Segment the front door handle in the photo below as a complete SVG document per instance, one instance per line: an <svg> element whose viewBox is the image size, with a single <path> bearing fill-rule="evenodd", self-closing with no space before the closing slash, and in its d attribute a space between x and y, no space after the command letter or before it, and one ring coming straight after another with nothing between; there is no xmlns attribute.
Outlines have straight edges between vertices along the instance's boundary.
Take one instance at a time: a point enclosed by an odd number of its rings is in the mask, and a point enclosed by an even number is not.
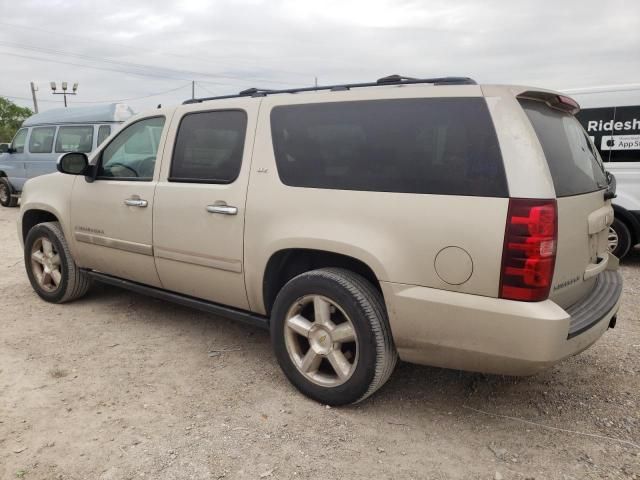
<svg viewBox="0 0 640 480"><path fill-rule="evenodd" d="M207 212L228 215L237 215L238 211L237 207L224 204L213 204L206 207Z"/></svg>
<svg viewBox="0 0 640 480"><path fill-rule="evenodd" d="M144 208L148 206L148 202L145 200L139 198L135 198L133 197L124 200L125 205L130 206Z"/></svg>

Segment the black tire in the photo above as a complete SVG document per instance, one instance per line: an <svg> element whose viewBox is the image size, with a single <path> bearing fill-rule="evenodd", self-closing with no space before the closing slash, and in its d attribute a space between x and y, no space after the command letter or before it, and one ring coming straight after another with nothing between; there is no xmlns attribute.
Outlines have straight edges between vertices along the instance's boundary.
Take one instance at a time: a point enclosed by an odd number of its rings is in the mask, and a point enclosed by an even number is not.
<svg viewBox="0 0 640 480"><path fill-rule="evenodd" d="M34 226L28 233L25 241L24 252L25 267L32 286L38 295L47 302L56 303L62 303L74 300L84 295L90 287L90 279L86 273L78 268L73 259L62 231L58 222L46 222ZM54 253L59 255L59 262L60 280L58 285L48 290L39 283L32 259L32 250L36 242L41 242L45 239L49 240L53 246Z"/></svg>
<svg viewBox="0 0 640 480"><path fill-rule="evenodd" d="M0 204L5 207L16 207L18 204L18 198L13 194L15 193L10 183L6 177L0 177Z"/></svg>
<svg viewBox="0 0 640 480"><path fill-rule="evenodd" d="M307 396L324 404L336 406L360 402L370 396L386 382L393 371L397 362L397 354L393 341L383 298L380 292L365 278L348 270L337 268L325 268L304 273L290 280L277 295L271 316L271 338L274 351L280 366L285 374L297 389ZM357 338L357 352L350 377L340 385L332 386L319 385L306 377L295 364L287 348L285 329L287 313L304 298L312 295L324 297L339 307L348 317Z"/></svg>
<svg viewBox="0 0 640 480"><path fill-rule="evenodd" d="M617 218L615 218L611 226L617 236L617 246L610 252L621 260L628 253L632 245L632 239L630 231L626 224Z"/></svg>

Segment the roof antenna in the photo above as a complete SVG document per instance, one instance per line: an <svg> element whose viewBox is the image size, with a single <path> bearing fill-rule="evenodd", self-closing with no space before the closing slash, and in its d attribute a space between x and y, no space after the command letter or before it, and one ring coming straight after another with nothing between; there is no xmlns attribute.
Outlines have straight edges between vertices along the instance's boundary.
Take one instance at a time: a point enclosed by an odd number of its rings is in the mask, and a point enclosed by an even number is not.
<svg viewBox="0 0 640 480"><path fill-rule="evenodd" d="M163 107L161 106L163 105L159 104L157 105L157 109L159 109Z"/></svg>

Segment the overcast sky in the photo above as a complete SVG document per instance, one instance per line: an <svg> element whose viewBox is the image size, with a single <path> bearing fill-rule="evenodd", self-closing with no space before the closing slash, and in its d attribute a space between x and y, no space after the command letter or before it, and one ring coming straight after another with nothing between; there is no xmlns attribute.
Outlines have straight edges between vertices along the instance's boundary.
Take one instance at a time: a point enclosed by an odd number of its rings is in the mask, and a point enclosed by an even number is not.
<svg viewBox="0 0 640 480"><path fill-rule="evenodd" d="M191 96L191 80L196 80L196 96L234 93L247 87L281 88L312 85L316 76L320 84L368 81L393 73L423 77L453 75L470 76L483 83L516 83L560 89L640 84L640 1L557 1L315 0L232 0L129 1L0 0L0 94L31 108L29 81L36 82L41 110L62 106L62 96L52 96L49 81L79 82L78 95L69 99L70 105L125 99L137 111L180 102ZM640 104L640 88L619 93L575 95L582 104Z"/></svg>

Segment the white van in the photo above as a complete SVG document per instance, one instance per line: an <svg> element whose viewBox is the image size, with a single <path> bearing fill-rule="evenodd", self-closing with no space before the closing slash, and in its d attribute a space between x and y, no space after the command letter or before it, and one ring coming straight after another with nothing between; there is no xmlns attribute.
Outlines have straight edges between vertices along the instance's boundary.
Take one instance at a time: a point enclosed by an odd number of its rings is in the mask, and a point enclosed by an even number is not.
<svg viewBox="0 0 640 480"><path fill-rule="evenodd" d="M612 107L584 108L576 115L599 151L606 169L615 176L617 184L616 192L617 196L613 201L615 218L610 230L609 241L610 251L619 258L624 257L632 247L640 243L640 106L610 106Z"/></svg>
<svg viewBox="0 0 640 480"><path fill-rule="evenodd" d="M0 205L7 207L16 206L24 184L28 179L56 171L56 163L59 156L64 153L71 152L89 153L96 149L106 138L119 129L120 125L135 113L128 105L115 103L95 106L53 109L33 115L24 121L22 126L15 135L11 144L0 148Z"/></svg>

